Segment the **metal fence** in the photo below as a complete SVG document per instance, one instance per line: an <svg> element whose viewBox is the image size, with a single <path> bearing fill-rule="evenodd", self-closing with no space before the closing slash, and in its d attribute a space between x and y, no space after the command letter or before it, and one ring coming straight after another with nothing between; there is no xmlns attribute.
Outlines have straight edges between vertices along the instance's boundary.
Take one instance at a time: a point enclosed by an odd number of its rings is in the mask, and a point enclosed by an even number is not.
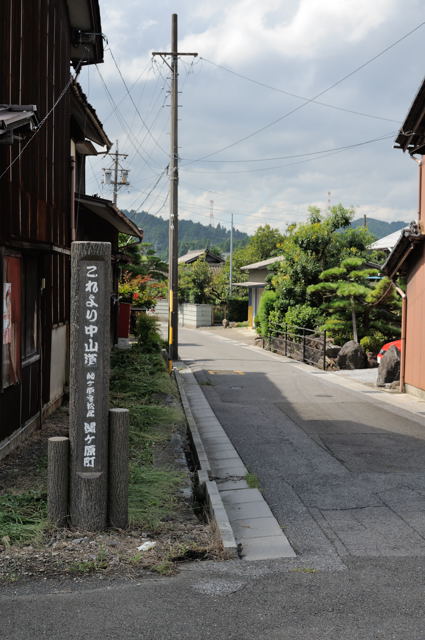
<svg viewBox="0 0 425 640"><path fill-rule="evenodd" d="M271 351L309 364L324 370L327 368L326 351L326 331L320 332L303 327L271 324L269 330L267 337L263 339L263 347Z"/></svg>

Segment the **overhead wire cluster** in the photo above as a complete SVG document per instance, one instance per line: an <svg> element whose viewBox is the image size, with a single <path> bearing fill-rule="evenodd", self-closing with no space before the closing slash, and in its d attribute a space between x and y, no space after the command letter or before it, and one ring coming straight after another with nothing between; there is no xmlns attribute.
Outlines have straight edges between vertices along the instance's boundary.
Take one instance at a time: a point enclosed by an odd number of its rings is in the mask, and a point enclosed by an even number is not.
<svg viewBox="0 0 425 640"><path fill-rule="evenodd" d="M137 205L136 211L143 207L149 212L157 214L163 210L168 200L168 188L162 183L167 175L168 161L166 167L164 156L168 157L169 153L156 132L161 128L163 133L169 130L165 122L159 128L158 120L166 105L167 95L166 86L169 80L165 66L160 64L153 58L145 67L135 82L130 87L119 66L117 59L112 50L108 47L111 58L125 91L124 95L117 103L99 68L97 69L111 105L112 110L108 117L114 115L123 129L129 143L133 148L133 159L139 156L149 171L150 183L147 187L145 181L130 209ZM294 114L311 104L360 117L398 124L398 121L385 115L378 115L340 106L321 100L324 95L365 68L425 25L425 20L361 64L339 78L321 91L310 97L303 96L240 73L227 66L216 63L203 57L199 58L202 62L234 76L244 81L293 98L301 102L276 118L215 150L209 151L196 158L180 158L183 171L192 171L197 174L238 174L274 171L282 168L319 160L338 154L393 138L395 130L377 137L348 144L300 153L290 153L268 157L218 159L214 157L245 142L282 122ZM142 107L142 97L148 82L143 83L141 95L137 98L134 91L140 79L148 73L153 73L156 79L151 91L151 100L149 105ZM122 113L121 105L128 98L134 111L132 123L128 123L126 114ZM184 64L185 74L181 87L196 68L193 60ZM193 206L198 216L203 216L199 211L201 205L180 200L181 204L189 209ZM250 168L229 169L228 165L251 164L255 165ZM258 166L259 164L290 160L278 165ZM133 125L136 120L141 121L139 130Z"/></svg>

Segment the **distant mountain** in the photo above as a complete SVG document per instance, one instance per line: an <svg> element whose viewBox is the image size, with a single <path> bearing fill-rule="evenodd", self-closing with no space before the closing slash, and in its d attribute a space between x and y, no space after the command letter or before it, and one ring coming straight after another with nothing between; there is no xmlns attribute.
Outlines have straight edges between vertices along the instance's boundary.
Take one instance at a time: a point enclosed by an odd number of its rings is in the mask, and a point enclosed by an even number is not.
<svg viewBox="0 0 425 640"><path fill-rule="evenodd" d="M369 231L378 239L382 238L388 235L409 225L409 222L402 221L388 222L383 221L372 218L367 217L366 221ZM352 221L351 226L355 228L363 226L364 222L364 218L360 218Z"/></svg>
<svg viewBox="0 0 425 640"><path fill-rule="evenodd" d="M230 251L230 231L219 224L215 227L181 219L179 223L179 257L191 250L208 248L215 248L225 253ZM144 230L144 241L152 244L157 254L164 259L168 259L168 221L159 216L155 216L143 211L139 212L123 210L125 214L139 227ZM249 235L234 229L233 234L233 248L244 246L249 240Z"/></svg>

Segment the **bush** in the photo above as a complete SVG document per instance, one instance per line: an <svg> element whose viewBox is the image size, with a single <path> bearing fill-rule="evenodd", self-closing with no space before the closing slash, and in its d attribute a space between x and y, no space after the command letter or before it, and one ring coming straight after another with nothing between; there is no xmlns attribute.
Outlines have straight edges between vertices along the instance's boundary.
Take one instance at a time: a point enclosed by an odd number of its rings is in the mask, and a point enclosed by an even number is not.
<svg viewBox="0 0 425 640"><path fill-rule="evenodd" d="M296 326L314 330L320 323L320 310L307 304L299 304L289 308L284 317L284 321L289 329Z"/></svg>
<svg viewBox="0 0 425 640"><path fill-rule="evenodd" d="M269 316L271 311L273 310L276 299L276 292L269 290L265 290L260 300L260 302L257 316L256 317L256 327L257 331L261 336L266 337L269 332Z"/></svg>
<svg viewBox="0 0 425 640"><path fill-rule="evenodd" d="M138 343L144 353L151 353L159 351L162 345L162 339L160 335L158 321L156 317L143 312L138 315L136 323L135 334L138 340Z"/></svg>
<svg viewBox="0 0 425 640"><path fill-rule="evenodd" d="M381 332L377 332L372 335L366 336L360 339L360 344L365 352L372 352L373 354L377 354L381 347L386 341L385 337Z"/></svg>
<svg viewBox="0 0 425 640"><path fill-rule="evenodd" d="M241 322L246 321L248 313L248 304L247 300L236 298L229 298L227 301L227 317L230 321Z"/></svg>

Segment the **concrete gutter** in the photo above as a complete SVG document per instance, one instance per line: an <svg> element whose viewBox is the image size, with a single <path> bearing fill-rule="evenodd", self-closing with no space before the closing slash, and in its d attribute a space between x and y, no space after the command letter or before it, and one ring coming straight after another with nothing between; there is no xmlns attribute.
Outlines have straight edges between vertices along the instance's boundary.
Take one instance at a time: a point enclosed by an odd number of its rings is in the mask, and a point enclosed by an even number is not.
<svg viewBox="0 0 425 640"><path fill-rule="evenodd" d="M238 555L245 560L260 560L295 557L295 553L258 488L249 487L247 481L248 471L209 404L190 367L181 363L176 373L176 379L180 392L199 469L197 473L197 481L212 522L222 543L225 557L234 557Z"/></svg>
<svg viewBox="0 0 425 640"><path fill-rule="evenodd" d="M211 479L211 469L208 458L191 409L184 386L181 370L185 369L188 371L183 363L178 363L174 371L176 380L180 395L181 401L186 418L188 427L188 433L192 446L192 450L195 455L198 468L196 472L196 482L197 490L206 505L209 518L215 532L223 549L224 557L229 559L238 557L238 548L228 516L224 506L215 480Z"/></svg>

